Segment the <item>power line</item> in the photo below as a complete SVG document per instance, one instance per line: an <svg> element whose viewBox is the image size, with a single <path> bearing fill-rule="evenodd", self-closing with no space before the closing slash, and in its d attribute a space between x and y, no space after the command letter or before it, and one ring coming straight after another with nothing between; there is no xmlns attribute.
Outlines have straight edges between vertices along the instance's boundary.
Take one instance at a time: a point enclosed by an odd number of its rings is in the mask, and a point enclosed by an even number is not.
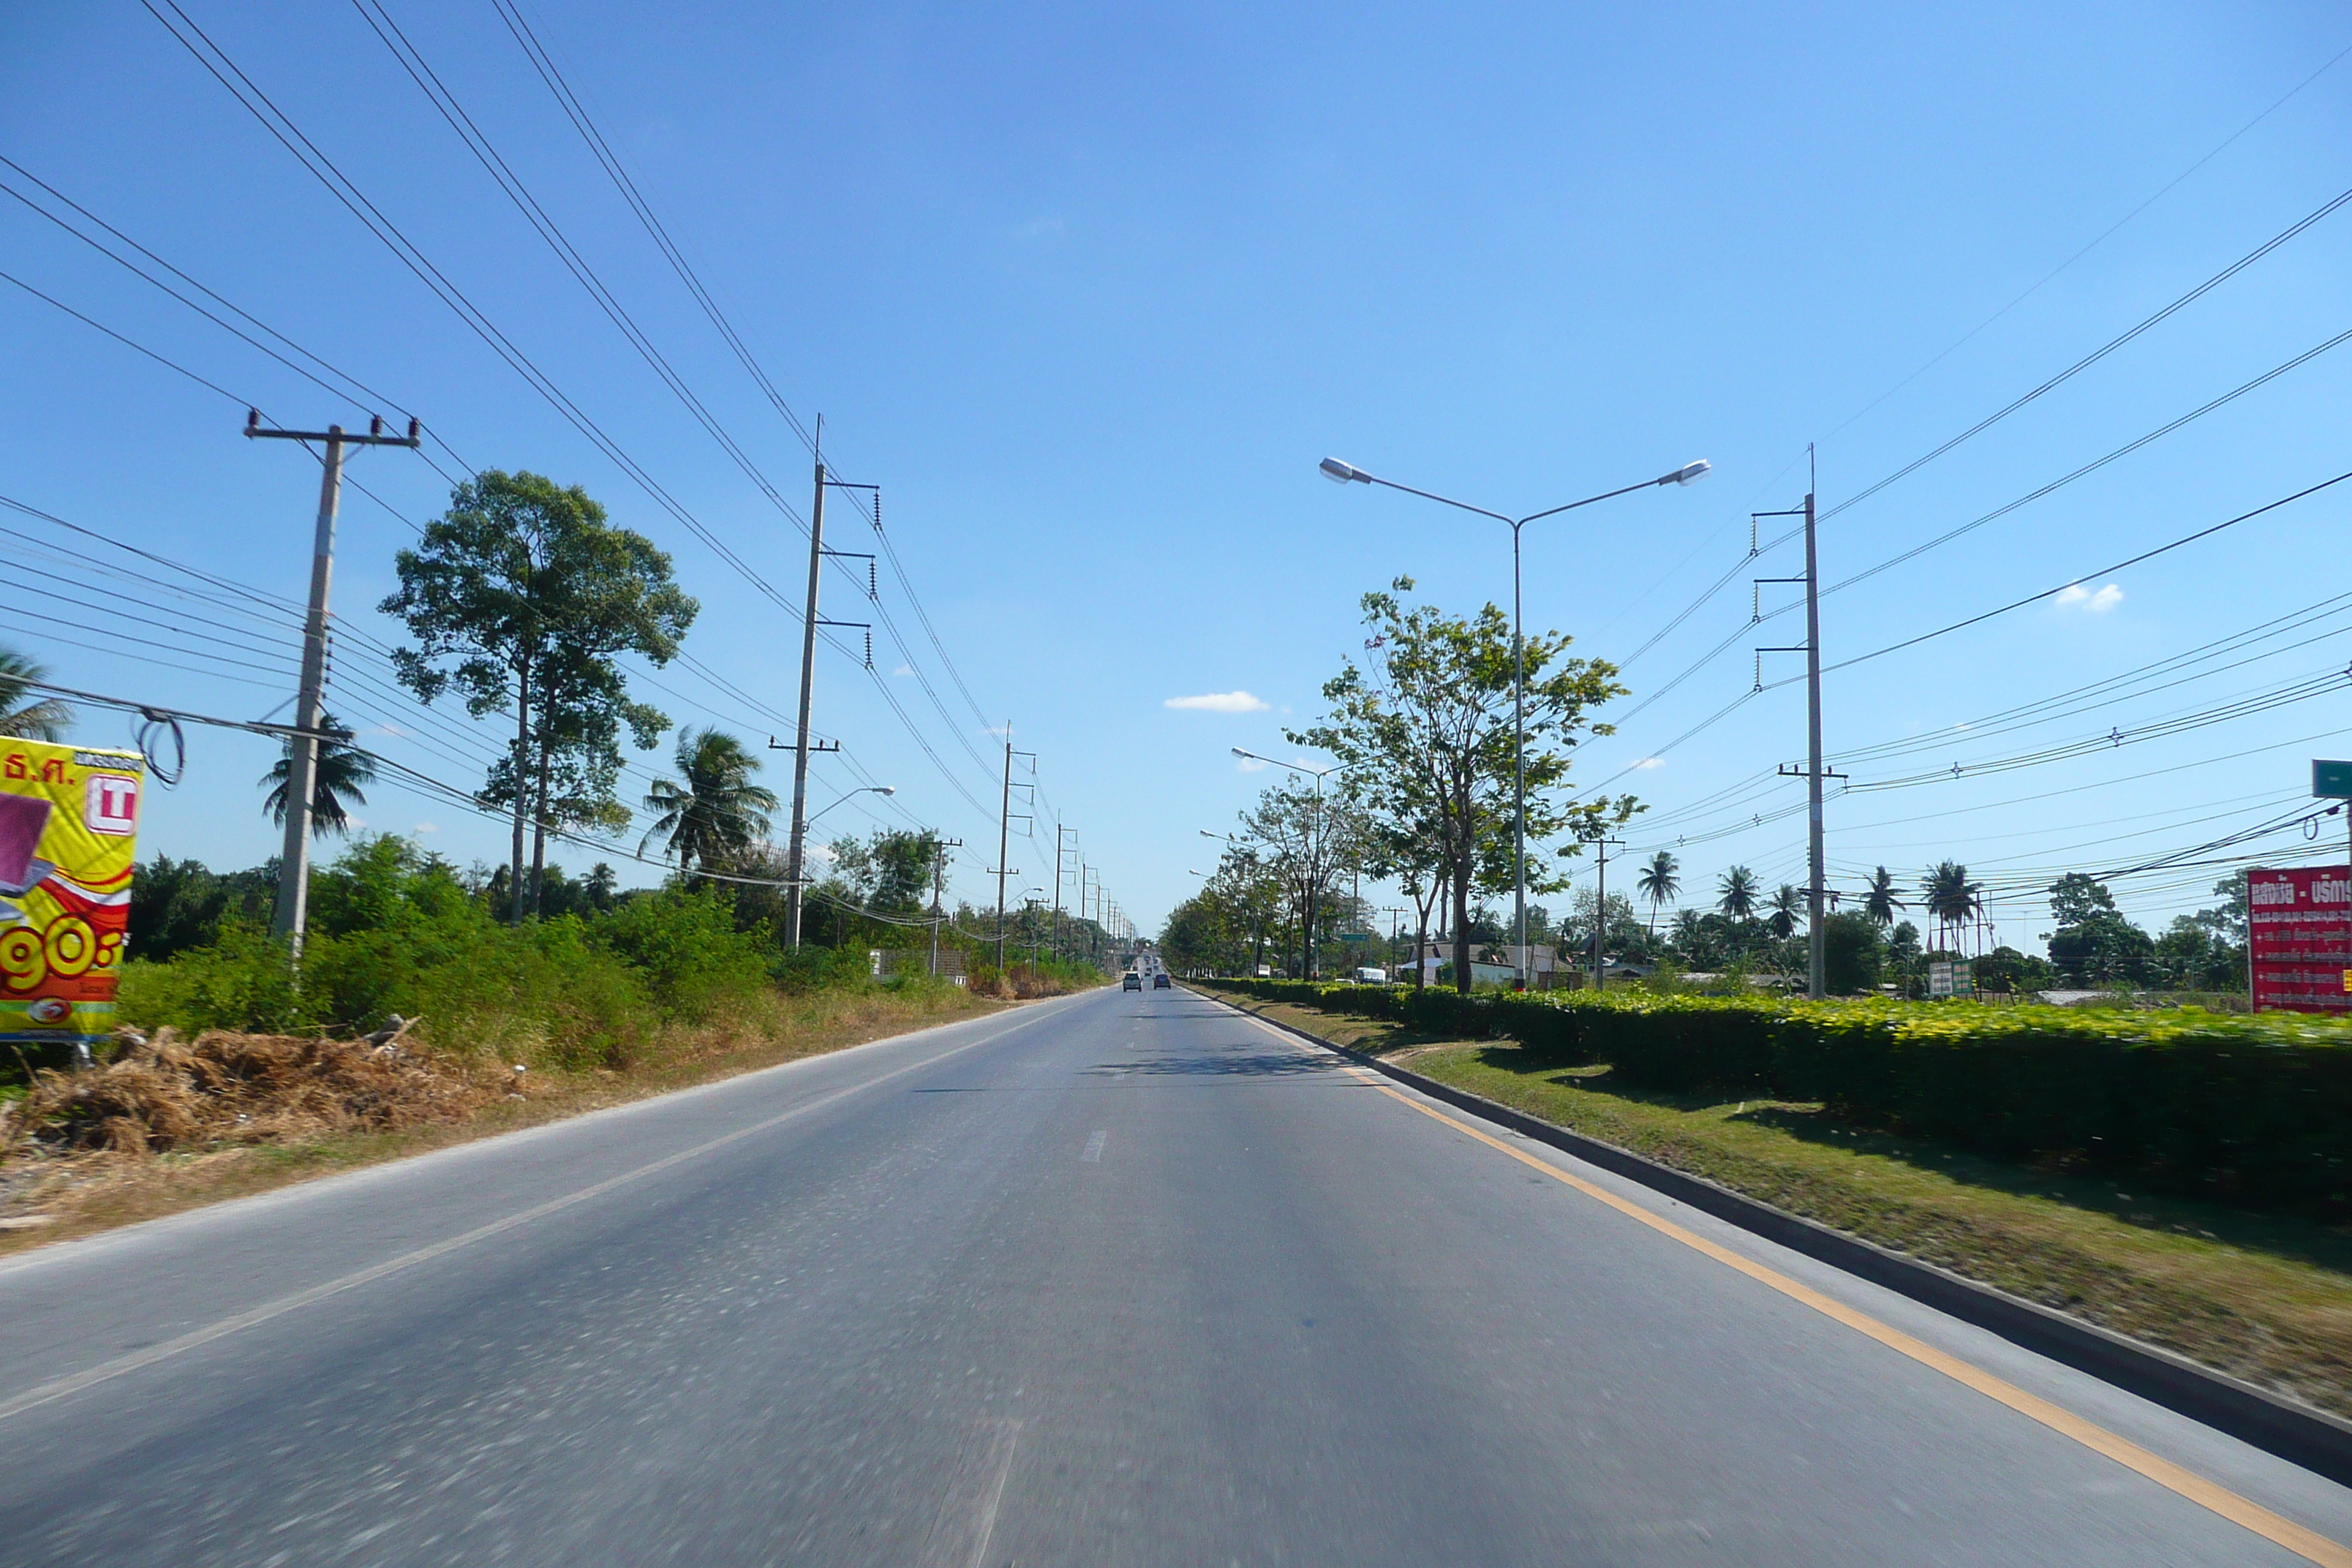
<svg viewBox="0 0 2352 1568"><path fill-rule="evenodd" d="M2319 492L2352 478L2352 469L2117 563L2081 574L2055 586L1894 644L1826 667L1831 671L1850 668L1977 625L2050 597L2089 578L2106 575L2155 558Z"/></svg>

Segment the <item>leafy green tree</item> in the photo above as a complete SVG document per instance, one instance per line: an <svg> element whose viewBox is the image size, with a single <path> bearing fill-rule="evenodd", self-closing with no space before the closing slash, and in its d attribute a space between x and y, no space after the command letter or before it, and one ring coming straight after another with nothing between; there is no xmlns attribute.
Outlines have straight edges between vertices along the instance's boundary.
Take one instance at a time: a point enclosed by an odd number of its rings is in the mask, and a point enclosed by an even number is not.
<svg viewBox="0 0 2352 1568"><path fill-rule="evenodd" d="M1400 576L1388 592L1367 594L1360 602L1370 636L1362 668L1351 658L1322 691L1331 709L1325 721L1289 738L1333 755L1349 767L1348 789L1375 819L1431 833L1433 865L1444 868L1455 913L1454 984L1466 992L1470 984L1469 904L1477 892L1503 892L1513 886L1514 645L1508 618L1491 603L1471 617L1448 616L1432 605L1402 603L1413 582ZM1622 691L1613 665L1566 656L1571 638L1540 632L1523 640L1526 815L1522 828L1531 849L1566 835L1559 857L1580 853L1579 839L1628 820L1636 807L1629 799L1568 800L1560 792L1581 735L1610 732L1587 715ZM1528 890L1543 893L1562 885L1531 853Z"/></svg>
<svg viewBox="0 0 2352 1568"><path fill-rule="evenodd" d="M208 946L217 940L225 924L238 921L265 928L269 918L277 883L277 862L252 869L216 875L194 859L176 861L162 856L135 870L128 921L127 947L131 956L160 963L187 950Z"/></svg>
<svg viewBox="0 0 2352 1568"><path fill-rule="evenodd" d="M2245 877L2241 874L2223 878L2213 886L2212 892L2224 900L2219 906L2199 910L2192 918L2211 935L2216 943L2238 949L2242 966L2243 949L2247 940L2248 887Z"/></svg>
<svg viewBox="0 0 2352 1568"><path fill-rule="evenodd" d="M1636 885L1641 896L1652 904L1651 929L1654 934L1657 914L1663 903L1675 897L1679 890L1678 862L1671 852L1660 848L1637 876Z"/></svg>
<svg viewBox="0 0 2352 1568"><path fill-rule="evenodd" d="M940 836L932 831L877 830L866 841L845 837L830 846L835 874L844 880L856 902L882 913L907 915L928 910L934 883L934 871L944 851Z"/></svg>
<svg viewBox="0 0 2352 1568"><path fill-rule="evenodd" d="M2048 944L2052 963L2075 984L2140 982L2156 956L2156 943L2117 910L2108 888L2095 879L2077 872L2061 877L2049 890L2056 927Z"/></svg>
<svg viewBox="0 0 2352 1568"><path fill-rule="evenodd" d="M1743 866L1734 866L1723 876L1719 883L1718 910L1736 920L1744 920L1753 916L1758 906L1758 885L1753 871Z"/></svg>
<svg viewBox="0 0 2352 1568"><path fill-rule="evenodd" d="M1824 987L1832 994L1858 994L1875 991L1886 961L1886 941L1883 924L1864 911L1837 911L1825 916L1823 927Z"/></svg>
<svg viewBox="0 0 2352 1568"><path fill-rule="evenodd" d="M1805 897L1794 885L1783 883L1777 889L1769 905L1765 923L1774 937L1783 942L1791 939L1805 912Z"/></svg>
<svg viewBox="0 0 2352 1568"><path fill-rule="evenodd" d="M481 797L512 813L510 886L525 887L525 827L531 827L530 866L542 867L547 834L583 823L611 824L621 806L614 793L624 730L641 749L654 746L668 721L655 709L631 700L614 656L630 651L658 667L672 658L698 606L673 583L670 559L640 534L608 524L604 509L577 486L565 489L538 475L488 470L456 488L447 512L426 527L421 544L394 558L400 586L379 608L404 620L417 645L393 655L399 680L426 703L454 689L477 719L502 712L514 722L513 740L488 776ZM512 899L512 918L520 921L531 900Z"/></svg>
<svg viewBox="0 0 2352 1568"><path fill-rule="evenodd" d="M33 688L48 680L48 670L35 660L13 649L0 646L0 738L60 742L74 715L71 707L59 700L37 696Z"/></svg>
<svg viewBox="0 0 2352 1568"><path fill-rule="evenodd" d="M346 836L350 829L349 805L366 805L363 786L373 782L377 774L374 758L350 744L354 734L322 710L319 728L338 737L318 742L311 806L314 827L322 832ZM258 782L268 790L262 807L273 823L282 826L288 808L291 743L289 740L287 752Z"/></svg>
<svg viewBox="0 0 2352 1568"><path fill-rule="evenodd" d="M674 759L684 784L656 778L643 803L653 822L640 845L640 850L661 839L664 858L676 860L683 870L713 869L764 836L770 815L779 804L775 794L751 781L761 763L735 736L708 727L678 734Z"/></svg>
<svg viewBox="0 0 2352 1568"><path fill-rule="evenodd" d="M1591 969L1592 963L1592 946L1596 922L1601 922L1601 956L1637 961L1651 957L1649 934L1628 897L1612 891L1608 897L1605 917L1593 889L1579 888L1573 897L1570 911L1559 929L1563 967Z"/></svg>
<svg viewBox="0 0 2352 1568"><path fill-rule="evenodd" d="M1254 852L1255 860L1282 888L1299 935L1300 975L1310 978L1318 973L1322 933L1328 928L1323 917L1342 872L1360 861L1370 840L1366 815L1358 798L1349 795L1321 795L1307 782L1289 778L1262 793L1255 806L1241 815L1239 839Z"/></svg>
<svg viewBox="0 0 2352 1568"><path fill-rule="evenodd" d="M1865 892L1864 912L1873 921L1883 927L1892 925L1896 912L1906 909L1905 902L1895 896L1894 879L1887 868L1881 864L1875 869Z"/></svg>
<svg viewBox="0 0 2352 1568"><path fill-rule="evenodd" d="M2051 987L2057 976L2050 963L2005 945L1999 947L1976 963L1975 975L1979 990L2001 993L2038 991Z"/></svg>
<svg viewBox="0 0 2352 1568"><path fill-rule="evenodd" d="M2113 911L2116 907L2110 892L2105 884L2084 873L2070 873L2063 876L2049 889L2049 895L2053 920L2059 927L2079 925L2100 911Z"/></svg>

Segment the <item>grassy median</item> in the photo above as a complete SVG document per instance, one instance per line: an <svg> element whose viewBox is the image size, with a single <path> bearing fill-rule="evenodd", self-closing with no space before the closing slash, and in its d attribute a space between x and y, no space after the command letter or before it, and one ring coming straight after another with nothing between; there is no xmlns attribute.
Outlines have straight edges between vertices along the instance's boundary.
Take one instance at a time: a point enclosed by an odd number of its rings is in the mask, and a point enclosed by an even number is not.
<svg viewBox="0 0 2352 1568"><path fill-rule="evenodd" d="M1648 1094L1613 1081L1609 1068L1543 1061L1514 1042L1438 1040L1360 1017L1234 997L1235 1004L1748 1195L2327 1409L2352 1415L2352 1228L2135 1193L2115 1181L1994 1162L1927 1142L1839 1125L1814 1104Z"/></svg>

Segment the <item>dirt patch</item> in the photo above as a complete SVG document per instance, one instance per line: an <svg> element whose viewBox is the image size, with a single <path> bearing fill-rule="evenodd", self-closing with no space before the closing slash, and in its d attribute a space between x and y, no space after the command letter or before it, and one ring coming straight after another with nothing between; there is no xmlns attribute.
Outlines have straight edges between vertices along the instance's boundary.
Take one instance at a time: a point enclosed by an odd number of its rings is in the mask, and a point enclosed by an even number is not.
<svg viewBox="0 0 2352 1568"><path fill-rule="evenodd" d="M93 1069L38 1072L28 1093L10 1109L9 1131L49 1151L137 1154L276 1142L334 1131L392 1129L464 1118L502 1089L460 1063L407 1045L396 1035L377 1040L268 1036L210 1031L187 1043L165 1028L150 1040L134 1037L111 1060Z"/></svg>

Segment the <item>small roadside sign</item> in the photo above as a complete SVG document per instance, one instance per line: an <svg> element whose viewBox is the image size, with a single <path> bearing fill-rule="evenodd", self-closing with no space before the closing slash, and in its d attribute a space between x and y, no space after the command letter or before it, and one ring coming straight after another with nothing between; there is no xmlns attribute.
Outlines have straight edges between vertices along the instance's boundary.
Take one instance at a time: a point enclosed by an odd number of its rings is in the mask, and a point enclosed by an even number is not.
<svg viewBox="0 0 2352 1568"><path fill-rule="evenodd" d="M1343 942L1355 943L1366 942L1370 940L1370 933L1360 931L1340 933L1340 939Z"/></svg>
<svg viewBox="0 0 2352 1568"><path fill-rule="evenodd" d="M2312 793L2316 798L2352 799L2352 761L2332 760L2314 760L2312 763L2313 776Z"/></svg>

